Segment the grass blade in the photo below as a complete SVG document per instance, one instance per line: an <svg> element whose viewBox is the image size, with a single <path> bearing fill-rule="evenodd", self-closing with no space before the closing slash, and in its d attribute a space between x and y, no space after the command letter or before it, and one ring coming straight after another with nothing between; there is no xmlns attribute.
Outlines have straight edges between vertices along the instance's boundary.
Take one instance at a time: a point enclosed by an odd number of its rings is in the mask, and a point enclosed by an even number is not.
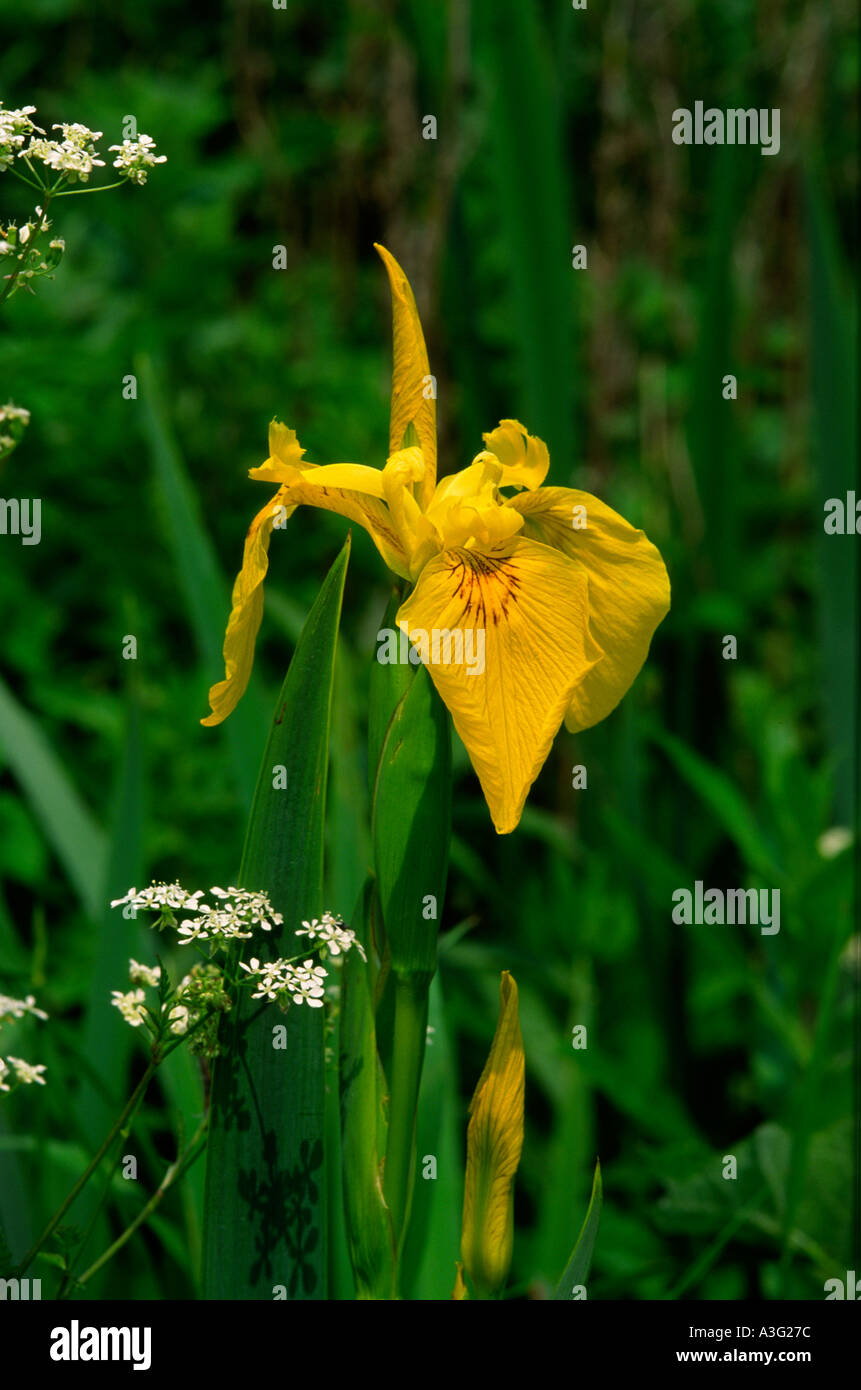
<svg viewBox="0 0 861 1390"><path fill-rule="evenodd" d="M820 507L831 497L845 502L848 490L857 489L857 346L853 339L852 300L848 297L837 237L819 182L811 173L805 181L808 227L811 333L811 369L813 448ZM857 740L858 662L847 658L847 653L857 649L858 555L856 535L827 535L821 522L818 527L818 558L821 576L819 591L819 621L822 643L822 688L831 749L835 758L835 812L841 824L853 824L855 789L853 782L853 738Z"/></svg>
<svg viewBox="0 0 861 1390"><path fill-rule="evenodd" d="M373 1002L369 968L354 951L348 954L343 968L339 1044L343 1190L348 1242L359 1299L388 1299L394 1296L396 1245L391 1215L384 1198L382 1185L386 1132L383 1098L387 1088L377 1054ZM370 917L374 880L368 880L363 896L361 937L368 946L371 940Z"/></svg>
<svg viewBox="0 0 861 1390"><path fill-rule="evenodd" d="M585 1288L597 1237L603 1201L602 1183L600 1161L596 1165L590 1202L585 1219L568 1264L553 1295L553 1301L568 1300L573 1298L577 1289Z"/></svg>
<svg viewBox="0 0 861 1390"><path fill-rule="evenodd" d="M763 875L766 879L779 883L783 881L783 874L776 862L770 846L747 802L730 778L675 737L652 727L649 731L654 741L667 755L677 770L712 813L736 846L750 868Z"/></svg>
<svg viewBox="0 0 861 1390"><path fill-rule="evenodd" d="M222 638L229 611L228 590L203 520L198 498L171 430L155 367L147 356L136 358L136 371L140 379L145 428L150 444L153 470L166 537L172 551L180 588L207 678L214 680L223 675ZM257 685L253 675L244 697L223 728L230 752L238 790L246 809L252 805L264 714Z"/></svg>
<svg viewBox="0 0 861 1390"><path fill-rule="evenodd" d="M52 849L56 854L88 915L93 918L99 916L103 905L107 843L106 837L79 796L34 718L20 705L6 685L0 679L0 745L11 769L27 797Z"/></svg>

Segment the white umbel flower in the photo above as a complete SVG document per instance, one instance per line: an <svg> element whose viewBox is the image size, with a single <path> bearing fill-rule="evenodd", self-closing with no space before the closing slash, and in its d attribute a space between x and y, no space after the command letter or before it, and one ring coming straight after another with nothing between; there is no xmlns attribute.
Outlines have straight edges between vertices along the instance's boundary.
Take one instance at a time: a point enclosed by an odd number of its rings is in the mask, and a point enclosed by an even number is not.
<svg viewBox="0 0 861 1390"><path fill-rule="evenodd" d="M249 940L256 928L267 932L284 921L282 915L275 912L266 893L244 890L231 886L226 889L215 886L209 890L211 895L219 901L217 909L206 903L193 904L199 914L196 918L184 919L179 928L180 944L217 938L229 940Z"/></svg>
<svg viewBox="0 0 861 1390"><path fill-rule="evenodd" d="M140 984L152 987L158 986L161 978L161 970L160 966L150 967L130 959L129 964L129 979L132 984Z"/></svg>
<svg viewBox="0 0 861 1390"><path fill-rule="evenodd" d="M179 944L183 945L198 940L204 941L213 938L219 938L225 940L246 940L251 938L253 932L242 929L247 925L233 910L214 911L205 904L200 907L201 915L197 918L184 920L178 929Z"/></svg>
<svg viewBox="0 0 861 1390"><path fill-rule="evenodd" d="M29 120L31 115L36 109L33 105L15 109L6 109L0 102L0 173L12 166L13 160L20 151L25 141L35 133L45 134Z"/></svg>
<svg viewBox="0 0 861 1390"><path fill-rule="evenodd" d="M272 929L273 925L282 925L284 916L275 912L267 893L245 890L231 886L226 889L214 886L209 890L211 895L221 900L224 904L225 910L230 910L247 925L258 927L267 931Z"/></svg>
<svg viewBox="0 0 861 1390"><path fill-rule="evenodd" d="M141 134L136 140L126 139L119 145L110 146L109 151L118 153L112 165L135 184L142 185L146 182L150 169L156 165L166 162L167 157L163 155L155 156L156 143L149 135Z"/></svg>
<svg viewBox="0 0 861 1390"><path fill-rule="evenodd" d="M132 1027L139 1027L145 1020L145 991L139 988L133 991L125 992L117 990L112 991L112 1004L119 1009L122 1016Z"/></svg>
<svg viewBox="0 0 861 1390"><path fill-rule="evenodd" d="M65 173L73 181L87 182L94 168L104 167L104 161L98 158L94 143L101 138L102 132L93 131L78 123L54 124L53 129L62 131L63 137L62 141L32 136L26 147L18 151L18 155L30 161L37 160L53 170Z"/></svg>
<svg viewBox="0 0 861 1390"><path fill-rule="evenodd" d="M322 983L327 977L327 972L324 967L314 965L313 959L308 959L300 966L294 966L292 978L287 980L287 987L290 991L293 999L298 1005L306 1001L311 1008L323 1007L324 988Z"/></svg>
<svg viewBox="0 0 861 1390"><path fill-rule="evenodd" d="M176 881L170 884L154 882L147 888L139 892L133 887L122 897L111 902L111 907L117 907L128 903L136 909L151 911L172 910L187 908L197 910L199 899L202 895L202 889L193 894L189 893Z"/></svg>
<svg viewBox="0 0 861 1390"><path fill-rule="evenodd" d="M42 1064L31 1064L22 1059L9 1055L8 1060L15 1069L16 1081L21 1084L35 1084L46 1085L43 1075L47 1067Z"/></svg>
<svg viewBox="0 0 861 1390"><path fill-rule="evenodd" d="M315 965L313 959L307 959L300 966L280 958L262 965L257 958L252 958L248 963L240 962L241 968L255 979L256 988L251 998L265 998L271 1002L282 1001L289 996L288 1002L306 1003L313 1008L322 1008L325 992L323 984L328 972L321 966Z"/></svg>
<svg viewBox="0 0 861 1390"><path fill-rule="evenodd" d="M36 1007L34 995L30 995L24 1000L19 1000L0 994L0 1021L5 1017L19 1019L28 1014L43 1020L48 1019L48 1014Z"/></svg>
<svg viewBox="0 0 861 1390"><path fill-rule="evenodd" d="M367 959L364 949L352 929L345 927L343 920L327 911L320 920L303 921L302 927L295 932L296 936L308 936L309 940L320 942L332 956L337 956L354 947L358 950L363 960Z"/></svg>

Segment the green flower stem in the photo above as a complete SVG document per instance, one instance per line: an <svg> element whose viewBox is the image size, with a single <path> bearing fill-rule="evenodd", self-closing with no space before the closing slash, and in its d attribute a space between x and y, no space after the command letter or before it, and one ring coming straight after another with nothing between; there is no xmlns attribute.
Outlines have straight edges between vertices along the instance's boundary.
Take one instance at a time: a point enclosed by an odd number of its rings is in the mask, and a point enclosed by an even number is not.
<svg viewBox="0 0 861 1390"><path fill-rule="evenodd" d="M74 1267L79 1261L110 1195L111 1187L120 1160L123 1143L117 1146L116 1153L108 1166L100 1196L96 1204L89 1223L71 1261L64 1273L56 1295L57 1299L63 1299L74 1276ZM128 1138L145 1095L141 1091L135 1104L118 1132L119 1137L125 1142Z"/></svg>
<svg viewBox="0 0 861 1390"><path fill-rule="evenodd" d="M81 1191L97 1169L117 1136L141 1102L157 1069L158 1062L151 1058L144 1073L119 1116L93 1158L64 1201L51 1218L41 1235L25 1256L17 1270L18 1276L23 1275Z"/></svg>
<svg viewBox="0 0 861 1390"><path fill-rule="evenodd" d="M151 1058L141 1079L97 1152L61 1206L54 1214L40 1237L24 1258L17 1271L19 1276L24 1273L76 1198L95 1172L117 1136L130 1126L157 1069L177 1048L185 1044L191 1036L206 1024L212 1016L211 1011L199 1018L185 1034L179 1035L166 1044L160 1038L154 1042Z"/></svg>
<svg viewBox="0 0 861 1390"><path fill-rule="evenodd" d="M14 170L15 175L19 181L41 193L44 192L44 185L27 178L21 174L19 170Z"/></svg>
<svg viewBox="0 0 861 1390"><path fill-rule="evenodd" d="M159 1186L131 1223L121 1234L76 1281L79 1288L85 1285L97 1271L123 1247L138 1228L147 1221L168 1190L180 1180L205 1149L205 1136L209 1118L207 1113L200 1123L191 1141L168 1168Z"/></svg>
<svg viewBox="0 0 861 1390"><path fill-rule="evenodd" d="M431 976L423 972L415 975L402 975L396 978L393 1053L390 1082L390 1107L384 1183L384 1194L392 1216L395 1237L400 1248L407 1223L415 1158L416 1109L427 1034L428 998Z"/></svg>
<svg viewBox="0 0 861 1390"><path fill-rule="evenodd" d="M110 190L124 185L127 181L126 179L121 179L113 183L106 185L99 185L85 188L67 189L57 192L54 196L58 197L75 196L82 194L93 193Z"/></svg>
<svg viewBox="0 0 861 1390"><path fill-rule="evenodd" d="M39 213L30 238L26 245L32 247L40 235L47 217L47 213L51 200L52 195L49 191L46 195L44 204ZM0 294L0 305L11 295L21 273L21 265L7 279L5 286Z"/></svg>

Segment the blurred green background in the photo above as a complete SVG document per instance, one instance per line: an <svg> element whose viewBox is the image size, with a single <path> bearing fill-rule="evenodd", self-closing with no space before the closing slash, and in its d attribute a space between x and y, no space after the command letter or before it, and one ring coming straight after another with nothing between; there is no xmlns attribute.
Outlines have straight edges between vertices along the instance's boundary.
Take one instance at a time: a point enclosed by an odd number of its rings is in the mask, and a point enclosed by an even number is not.
<svg viewBox="0 0 861 1390"><path fill-rule="evenodd" d="M438 383L442 472L465 467L500 417L515 415L550 445L550 482L592 490L649 533L669 564L674 603L633 692L603 725L575 738L562 731L513 838L497 838L462 747L457 749L453 850L418 1148L439 1157L437 1182L418 1180L408 1261L412 1297L448 1297L458 1250L466 1107L490 1046L503 967L518 979L527 1063L527 1135L517 1187L513 1295L543 1297L561 1271L585 1213L595 1158L601 1154L606 1197L589 1298L816 1297L853 1262L852 1012L861 958L853 917L853 850L834 829L853 826L857 702L857 538L824 535L823 502L854 486L856 343L849 268L856 252L858 23L852 3L729 0L658 4L427 0L182 6L0 0L0 94L8 106L37 105L39 122L81 121L116 142L128 113L169 158L146 186L57 202L54 228L68 246L56 280L3 306L0 395L33 413L26 439L2 466L2 496L42 498L41 545L3 538L0 577L0 989L35 993L52 1020L3 1030L3 1049L48 1064L48 1087L28 1087L0 1103L0 1210L12 1250L19 1256L76 1177L141 1066L140 1043L106 1001L125 981L128 956L152 958L145 930L104 906L131 884L178 877L188 888L232 881L271 706L303 619L347 528L332 514L301 512L275 540L254 684L236 715L218 730L201 729L247 523L269 494L245 474L263 459L272 415L296 428L311 460L384 463L391 355L388 288L371 242L386 243L412 278ZM368 672L388 588L376 551L359 531L349 569L334 723L329 813L329 906L349 918L368 855L364 752ZM122 1298L195 1297L203 1167L200 1163L90 1291ZM205 1076L180 1052L165 1070L133 1138L140 1183L115 1182L95 1223L90 1258L135 1214L202 1111ZM695 104L781 108L781 152L673 145L671 111ZM672 924L672 890L708 886L780 888L781 932ZM29 191L6 175L0 185L2 217L25 217ZM331 1230L333 1292L352 1296L338 1224ZM724 374L738 376L738 400L721 399ZM124 635L137 636L138 660L122 660ZM576 244L588 248L588 270L571 268ZM424 115L437 116L437 140L422 139ZM588 768L588 789L571 788L576 764ZM571 1047L576 1024L588 1026L588 1048ZM738 1157L737 1180L721 1177L727 1154ZM737 660L721 656L727 634L738 638ZM139 381L136 401L121 393L128 372Z"/></svg>

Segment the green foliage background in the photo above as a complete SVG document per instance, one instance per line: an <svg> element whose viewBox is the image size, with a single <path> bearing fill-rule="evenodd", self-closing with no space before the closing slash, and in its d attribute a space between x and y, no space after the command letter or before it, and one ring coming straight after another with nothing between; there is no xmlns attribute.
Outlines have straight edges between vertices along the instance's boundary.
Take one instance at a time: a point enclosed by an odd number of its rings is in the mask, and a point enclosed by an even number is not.
<svg viewBox="0 0 861 1390"><path fill-rule="evenodd" d="M269 494L245 476L263 457L273 414L295 427L312 460L384 463L390 367L389 293L371 242L386 243L412 277L438 382L442 472L465 466L501 416L515 415L550 444L552 483L589 488L645 529L669 563L674 603L633 692L605 724L575 739L562 731L513 838L497 838L462 747L455 745L454 844L419 1128L419 1154L438 1155L438 1181L418 1183L408 1265L412 1297L448 1297L457 1258L466 1106L493 1035L500 969L518 979L527 1062L527 1135L517 1187L514 1294L546 1297L581 1226L599 1153L606 1197L588 1295L592 1298L822 1297L823 1281L853 1267L852 1016L859 966L852 851L823 855L822 832L854 823L857 707L857 538L823 535L823 503L854 483L856 331L848 268L856 251L858 23L849 0L568 5L565 0L333 0L329 5L220 0L204 7L0 0L0 94L7 105L37 104L41 122L82 121L114 141L128 112L170 158L145 187L57 203L55 229L68 244L57 278L4 308L0 394L33 412L26 439L3 466L2 495L42 497L42 544L3 538L0 574L0 988L35 992L52 1019L4 1033L4 1048L47 1063L49 1086L20 1091L0 1104L0 1215L18 1255L69 1187L141 1067L137 1041L106 1000L124 982L127 957L152 958L145 930L105 911L107 898L157 876L194 887L233 881L270 708L303 619L347 529L336 516L301 512L275 540L254 687L222 730L201 729L246 525ZM369 855L364 755L368 673L388 589L375 550L359 532L347 580L333 732L327 904L349 918ZM202 1164L91 1288L117 1298L196 1296ZM201 1114L206 1077L177 1053L134 1134L140 1184L117 1180L95 1222L91 1256L131 1218ZM781 152L673 145L671 112L695 102L781 108ZM671 893L694 884L781 888L782 931L672 925ZM337 1224L330 1248L334 1295L353 1292ZM4 177L2 214L25 216L28 190ZM588 271L571 269L572 245L588 247ZM720 397L726 372L738 375L738 401ZM138 637L138 661L121 659L124 635ZM571 789L575 764L588 767L588 790ZM137 374L138 400L123 400L122 378ZM738 637L738 660L722 660L724 635ZM574 1025L588 1025L588 1049L571 1047ZM437 115L438 139L421 139L425 114ZM726 1154L738 1157L738 1181L721 1177ZM271 268L277 244L287 246L287 270Z"/></svg>

